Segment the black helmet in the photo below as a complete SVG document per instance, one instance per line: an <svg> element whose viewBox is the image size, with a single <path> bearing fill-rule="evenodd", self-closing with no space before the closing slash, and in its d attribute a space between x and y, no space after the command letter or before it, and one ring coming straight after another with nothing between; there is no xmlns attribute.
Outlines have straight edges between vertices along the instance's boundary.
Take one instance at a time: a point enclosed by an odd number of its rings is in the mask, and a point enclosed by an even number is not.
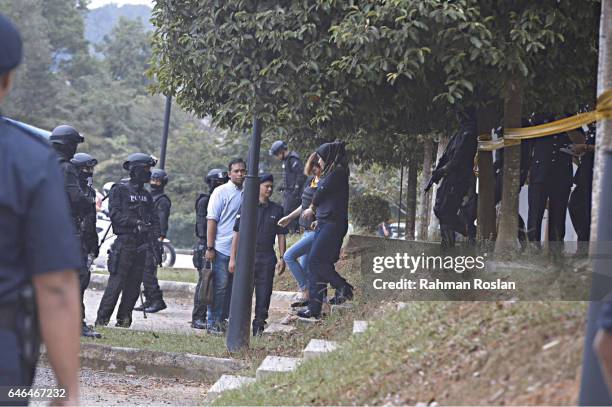
<svg viewBox="0 0 612 407"><path fill-rule="evenodd" d="M153 169L151 172L151 179L156 179L161 180L163 187L167 184L169 179L167 173L162 169Z"/></svg>
<svg viewBox="0 0 612 407"><path fill-rule="evenodd" d="M133 153L127 157L127 160L123 164L123 168L128 171L133 164L138 164L144 166L150 166L152 167L156 165L157 161L153 156L143 153Z"/></svg>
<svg viewBox="0 0 612 407"><path fill-rule="evenodd" d="M62 144L78 144L84 142L84 137L79 134L77 130L73 127L69 125L60 125L53 130L49 139L51 143Z"/></svg>
<svg viewBox="0 0 612 407"><path fill-rule="evenodd" d="M286 149L284 150L288 149L288 147L287 143L281 140L276 140L271 146L269 153L272 156L274 156L281 152L281 150Z"/></svg>
<svg viewBox="0 0 612 407"><path fill-rule="evenodd" d="M208 172L208 173L205 178L205 182L210 186L214 183L216 184L220 184L224 183L228 180L228 176L227 172L222 170L223 169L213 169Z"/></svg>
<svg viewBox="0 0 612 407"><path fill-rule="evenodd" d="M78 168L83 167L93 167L97 165L98 161L90 155L86 153L78 153L74 155L74 157L69 161Z"/></svg>

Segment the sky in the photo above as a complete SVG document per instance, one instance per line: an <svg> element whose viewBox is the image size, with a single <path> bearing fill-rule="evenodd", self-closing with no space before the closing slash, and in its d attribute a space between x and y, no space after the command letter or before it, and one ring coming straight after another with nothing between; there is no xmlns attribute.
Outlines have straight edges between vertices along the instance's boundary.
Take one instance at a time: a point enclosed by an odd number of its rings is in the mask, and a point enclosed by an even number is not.
<svg viewBox="0 0 612 407"><path fill-rule="evenodd" d="M151 7L153 6L153 0L91 0L88 7L90 9L96 8L107 4L114 3L120 6L127 4L140 4L147 5Z"/></svg>

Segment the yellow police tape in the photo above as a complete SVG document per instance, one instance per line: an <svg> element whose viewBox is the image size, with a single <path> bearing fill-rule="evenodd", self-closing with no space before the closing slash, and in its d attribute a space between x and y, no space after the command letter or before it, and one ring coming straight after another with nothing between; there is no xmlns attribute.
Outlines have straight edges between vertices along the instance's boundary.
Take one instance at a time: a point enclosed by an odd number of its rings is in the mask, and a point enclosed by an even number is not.
<svg viewBox="0 0 612 407"><path fill-rule="evenodd" d="M608 89L598 98L596 111L581 113L571 117L540 125L521 128L509 128L504 130L504 137L496 140L484 141L479 141L478 148L481 151L492 151L509 146L518 145L523 140L548 136L576 129L582 126L599 120L612 118L612 89Z"/></svg>

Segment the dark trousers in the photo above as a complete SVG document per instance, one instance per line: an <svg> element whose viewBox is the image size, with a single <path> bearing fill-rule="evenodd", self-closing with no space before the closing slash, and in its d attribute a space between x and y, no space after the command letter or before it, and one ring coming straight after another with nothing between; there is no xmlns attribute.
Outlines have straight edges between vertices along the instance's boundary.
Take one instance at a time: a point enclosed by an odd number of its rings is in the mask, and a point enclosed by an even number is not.
<svg viewBox="0 0 612 407"><path fill-rule="evenodd" d="M548 227L548 240L563 242L565 234L565 224L568 201L571 185L552 181L548 183L541 183L529 184L528 191L528 200L529 204L528 217L528 237L531 242L541 242L541 229L543 217L547 202L549 214Z"/></svg>
<svg viewBox="0 0 612 407"><path fill-rule="evenodd" d="M194 306L192 312L192 322L196 320L200 320L206 322L207 316L207 305L200 301L200 291L202 284L202 268L198 268L198 280L195 291L194 298Z"/></svg>
<svg viewBox="0 0 612 407"><path fill-rule="evenodd" d="M465 236L475 237L476 228L473 223L470 225L465 222L459 214L460 209L464 198L470 187L470 183L463 180L458 180L450 178L445 178L436 193L436 198L434 208L434 213L439 220L443 247L453 247L455 242L455 232L460 233Z"/></svg>
<svg viewBox="0 0 612 407"><path fill-rule="evenodd" d="M297 207L301 206L301 197L292 191L283 191L283 205L284 215L286 216L295 210ZM299 233L299 219L297 218L290 222L290 223L287 227L290 233Z"/></svg>
<svg viewBox="0 0 612 407"><path fill-rule="evenodd" d="M590 239L591 213L591 199L592 188L581 185L577 185L575 189L572 192L569 201L568 207L573 226L578 236L577 240L581 242L588 242Z"/></svg>
<svg viewBox="0 0 612 407"><path fill-rule="evenodd" d="M311 273L309 295L310 295L309 308L313 315L320 315L322 304L328 284L337 289L344 287L347 283L345 279L341 277L335 269L334 263L339 259L340 252L342 245L343 239L348 229L348 222L346 221L335 223L330 223L319 221L315 234L314 240L309 255L309 269Z"/></svg>
<svg viewBox="0 0 612 407"><path fill-rule="evenodd" d="M252 325L262 327L264 326L268 317L268 313L273 289L273 283L276 264L277 260L274 252L256 252L254 267L254 285L256 301L255 308L255 316Z"/></svg>
<svg viewBox="0 0 612 407"><path fill-rule="evenodd" d="M145 267L142 281L144 288L144 292L146 303L151 304L155 302L163 300L163 293L159 285L157 275L157 266L154 254L149 249L147 252Z"/></svg>
<svg viewBox="0 0 612 407"><path fill-rule="evenodd" d="M90 282L91 276L91 272L89 266L89 261L88 254L85 248L82 248L81 254L82 262L81 266L79 270L79 276L81 307L81 313L83 324L85 324L85 315L84 294Z"/></svg>
<svg viewBox="0 0 612 407"><path fill-rule="evenodd" d="M138 299L148 250L146 243L135 237L127 235L122 235L117 237L111 248L111 253L109 257L109 271L110 275L107 286L100 303L97 315L97 321L108 323L121 293L121 300L117 314L117 321L131 321L132 311Z"/></svg>

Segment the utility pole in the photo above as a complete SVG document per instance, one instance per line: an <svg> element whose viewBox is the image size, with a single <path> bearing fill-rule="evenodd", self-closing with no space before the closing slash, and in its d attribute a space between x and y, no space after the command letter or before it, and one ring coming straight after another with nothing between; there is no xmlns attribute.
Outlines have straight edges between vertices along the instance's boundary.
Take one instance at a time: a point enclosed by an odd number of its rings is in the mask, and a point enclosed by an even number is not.
<svg viewBox="0 0 612 407"><path fill-rule="evenodd" d="M168 137L169 129L169 124L171 112L171 102L172 96L166 96L165 112L164 119L164 125L162 139L160 155L159 163L158 167L161 169L165 169L166 154Z"/></svg>
<svg viewBox="0 0 612 407"><path fill-rule="evenodd" d="M584 347L580 394L578 405L612 405L612 398L604 380L599 361L593 349L593 341L598 330L600 317L606 295L612 291L612 262L611 255L612 229L609 222L612 217L612 159L612 119L603 119L597 122L597 140L593 187L593 220L591 228L591 243L589 256L592 260L593 269L591 290ZM598 85L597 94L600 95L612 87L612 0L603 0L601 8L600 28ZM605 300L610 301L609 295Z"/></svg>
<svg viewBox="0 0 612 407"><path fill-rule="evenodd" d="M233 280L229 319L229 324L226 341L226 346L230 352L236 352L249 346L250 338L250 329L254 273L255 246L258 210L259 190L259 179L258 170L261 139L261 124L258 118L253 119L253 132L249 150L248 171L244 184L243 201L241 208L240 233L240 238L238 246L236 270Z"/></svg>

